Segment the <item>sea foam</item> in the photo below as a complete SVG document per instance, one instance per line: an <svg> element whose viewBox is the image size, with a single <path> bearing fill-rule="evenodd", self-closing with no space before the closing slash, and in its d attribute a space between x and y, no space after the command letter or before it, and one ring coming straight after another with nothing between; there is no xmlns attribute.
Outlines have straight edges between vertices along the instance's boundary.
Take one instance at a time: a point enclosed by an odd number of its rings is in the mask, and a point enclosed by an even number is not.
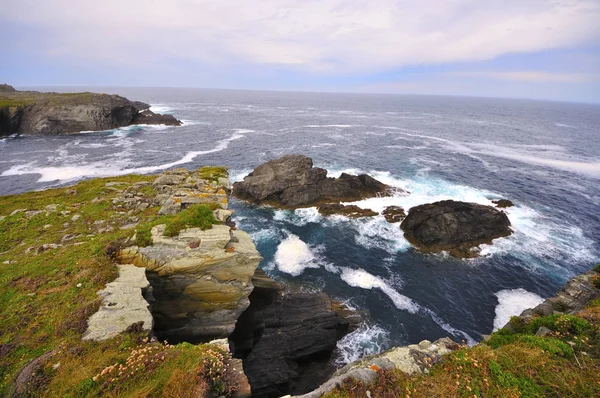
<svg viewBox="0 0 600 398"><path fill-rule="evenodd" d="M519 316L524 309L532 308L543 302L545 300L540 296L521 288L517 289L512 289L502 290L496 293L495 294L498 299L499 304L496 306L495 313L495 317L493 325L495 331L505 326L509 321L511 316Z"/></svg>

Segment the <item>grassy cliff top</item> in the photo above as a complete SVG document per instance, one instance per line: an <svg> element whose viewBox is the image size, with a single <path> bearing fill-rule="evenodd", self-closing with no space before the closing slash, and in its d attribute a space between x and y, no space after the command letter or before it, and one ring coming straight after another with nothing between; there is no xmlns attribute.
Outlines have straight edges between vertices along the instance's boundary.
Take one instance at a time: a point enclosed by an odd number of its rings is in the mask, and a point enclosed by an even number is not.
<svg viewBox="0 0 600 398"><path fill-rule="evenodd" d="M108 244L132 237L135 231L160 222L167 222L175 216L158 216L158 206L129 210L112 200L125 191L144 197L154 197L157 193L151 183L157 176L130 175L84 181L74 186L0 197L0 320L0 396L10 396L18 385L15 378L33 360L48 352L52 354L24 387L30 395L75 397L94 396L189 396L193 393L214 391L219 395L227 392L226 371L227 353L215 346L182 344L175 346L146 340L135 328L117 338L101 342L81 341L88 319L98 308L101 303L96 293L117 276L117 270L107 254ZM198 174L207 176L226 175L224 168L202 168Z"/></svg>
<svg viewBox="0 0 600 398"><path fill-rule="evenodd" d="M36 103L44 102L53 105L74 105L97 104L112 100L129 101L122 97L106 94L101 94L88 92L78 93L60 93L48 92L26 91L18 91L14 92L6 91L0 91L0 107L15 107L24 106Z"/></svg>

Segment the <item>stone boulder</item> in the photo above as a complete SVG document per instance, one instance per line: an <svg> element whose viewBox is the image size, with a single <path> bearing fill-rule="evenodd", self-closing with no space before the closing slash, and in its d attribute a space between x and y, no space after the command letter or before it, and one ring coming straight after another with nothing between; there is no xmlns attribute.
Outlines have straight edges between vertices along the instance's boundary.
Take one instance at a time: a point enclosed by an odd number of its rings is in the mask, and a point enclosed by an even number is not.
<svg viewBox="0 0 600 398"><path fill-rule="evenodd" d="M478 256L478 244L490 244L494 239L511 235L510 222L505 213L493 207L470 203L447 200L410 208L409 213L400 226L406 239L420 250L424 252L433 252L448 251L457 258L466 258Z"/></svg>
<svg viewBox="0 0 600 398"><path fill-rule="evenodd" d="M259 271L255 280L255 288L250 297L251 306L240 316L234 332L229 338L231 350L234 356L243 359L244 370L252 387L252 397L277 397L287 394L299 394L308 392L317 387L329 377L335 370L329 361L338 341L348 332L349 322L338 315L332 302L326 294L320 293L281 292L281 287Z"/></svg>
<svg viewBox="0 0 600 398"><path fill-rule="evenodd" d="M378 213L372 210L368 209L363 209L355 205L344 205L335 203L333 204L325 204L318 206L318 210L320 214L325 216L336 215L340 215L352 218L370 217L378 215Z"/></svg>
<svg viewBox="0 0 600 398"><path fill-rule="evenodd" d="M284 208L306 207L325 203L350 202L372 197L390 195L392 188L364 174L358 176L343 174L338 178L328 178L326 169L313 167L312 159L301 155L286 155L278 159L272 160L259 166L242 181L233 184L233 193L235 197L257 204L267 204Z"/></svg>
<svg viewBox="0 0 600 398"><path fill-rule="evenodd" d="M504 208L513 207L514 205L515 204L511 201L506 199L500 199L498 200L493 200L492 203L493 203L499 208Z"/></svg>
<svg viewBox="0 0 600 398"><path fill-rule="evenodd" d="M382 214L388 222L393 223L399 222L403 221L406 218L406 214L403 208L399 206L388 206L383 210Z"/></svg>
<svg viewBox="0 0 600 398"><path fill-rule="evenodd" d="M172 115L166 114L157 114L147 109L136 114L132 119L131 124L161 125L179 126L183 123Z"/></svg>

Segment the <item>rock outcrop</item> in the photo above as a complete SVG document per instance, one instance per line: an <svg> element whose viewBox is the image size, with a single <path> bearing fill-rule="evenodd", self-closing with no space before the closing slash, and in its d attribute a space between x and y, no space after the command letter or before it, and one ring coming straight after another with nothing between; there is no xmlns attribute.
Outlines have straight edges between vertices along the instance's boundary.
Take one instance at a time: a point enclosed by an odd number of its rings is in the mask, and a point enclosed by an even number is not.
<svg viewBox="0 0 600 398"><path fill-rule="evenodd" d="M125 331L133 324L140 324L139 329L149 334L152 330L153 324L153 319L149 309L149 304L143 296L148 293L150 285L146 277L145 270L130 264L125 265L118 265L119 275L117 279L107 284L106 288L97 293L103 299L100 309L88 319L88 327L83 337L84 340L106 340L112 338Z"/></svg>
<svg viewBox="0 0 600 398"><path fill-rule="evenodd" d="M377 196L387 196L391 194L392 188L365 174L356 176L343 173L339 178L328 178L326 169L313 167L312 159L301 155L287 155L259 166L242 181L233 184L233 195L239 198L257 204L267 204L284 208L291 208L306 207L326 203L350 202Z"/></svg>
<svg viewBox="0 0 600 398"><path fill-rule="evenodd" d="M331 204L326 204L318 206L318 210L320 214L325 216L336 215L341 215L352 218L370 217L378 215L378 213L372 210L368 209L363 209L355 205L344 205L336 203Z"/></svg>
<svg viewBox="0 0 600 398"><path fill-rule="evenodd" d="M454 256L460 258L474 257L478 255L478 245L491 243L493 239L508 236L512 233L510 221L505 213L493 207L470 203L448 200L422 205L411 208L408 215L400 225L406 239L420 250L424 252L431 252L448 251Z"/></svg>
<svg viewBox="0 0 600 398"><path fill-rule="evenodd" d="M13 86L6 84L0 84L0 92L4 93L7 92L16 92L15 88Z"/></svg>
<svg viewBox="0 0 600 398"><path fill-rule="evenodd" d="M183 229L175 237L164 236L165 224L153 227L151 231L152 246L140 247L135 246L120 250L115 256L120 263L129 263L145 268L153 291L154 300L151 308L155 323L154 331L159 338L165 338L172 342L184 341L201 342L214 338L226 337L233 332L237 319L249 305L248 297L253 289L251 279L262 259L248 234L240 230L234 230L228 225L214 225L209 229L191 228ZM225 223L233 213L227 209L227 186L223 186L217 180L207 180L195 172L190 172L183 169L177 169L163 173L154 181L153 187L160 193L152 200L161 199L161 214L171 215L193 204L212 204L223 207L214 211L215 216ZM132 208L138 208L145 203L142 196L125 194L114 201Z"/></svg>
<svg viewBox="0 0 600 398"><path fill-rule="evenodd" d="M534 316L546 316L558 313L574 314L584 309L589 302L600 298L600 290L595 284L595 280L600 278L600 272L592 270L577 276L566 282L559 292L554 296L547 299L542 303L533 308L524 310L518 317L527 324ZM503 327L512 331L513 327L510 322Z"/></svg>
<svg viewBox="0 0 600 398"><path fill-rule="evenodd" d="M297 397L298 398L318 398L331 391L339 384L340 386L344 380L350 378L368 384L374 382L377 376L377 370L382 369L390 370L395 369L399 370L408 375L420 373L428 373L431 366L440 361L443 355L459 348L461 346L448 338L442 338L432 342L425 340L419 343L401 347L397 347L379 354L364 357L357 361L347 365L338 371L326 382L318 388L311 392Z"/></svg>
<svg viewBox="0 0 600 398"><path fill-rule="evenodd" d="M244 370L252 386L253 397L277 397L287 394L300 394L310 391L326 380L335 371L329 361L338 340L347 333L349 323L337 314L329 297L322 293L310 293L282 292L281 287L259 271L253 280L255 288L250 297L251 305L241 316L234 332L230 337L230 347L234 356L243 359Z"/></svg>
<svg viewBox="0 0 600 398"><path fill-rule="evenodd" d="M148 104L140 102L134 102L117 95L86 93L67 93L69 94L11 91L7 90L0 91L0 136L15 134L42 135L52 135L105 130L137 124L162 124L178 126L182 123L171 115L159 115L144 109L149 108Z"/></svg>

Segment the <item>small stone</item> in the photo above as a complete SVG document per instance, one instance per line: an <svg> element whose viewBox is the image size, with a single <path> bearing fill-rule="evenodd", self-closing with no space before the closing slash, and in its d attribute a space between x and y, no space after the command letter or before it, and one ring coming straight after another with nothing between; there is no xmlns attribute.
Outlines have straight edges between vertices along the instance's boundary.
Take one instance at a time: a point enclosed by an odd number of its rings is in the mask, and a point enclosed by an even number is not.
<svg viewBox="0 0 600 398"><path fill-rule="evenodd" d="M515 204L511 201L506 199L500 199L498 200L493 200L492 203L493 203L499 208L504 208L513 207L514 205Z"/></svg>
<svg viewBox="0 0 600 398"><path fill-rule="evenodd" d="M48 212L56 212L58 208L59 205L57 204L46 205L45 210Z"/></svg>
<svg viewBox="0 0 600 398"><path fill-rule="evenodd" d="M37 215L43 213L43 211L39 210L33 210L25 212L25 217L29 219L32 218Z"/></svg>
<svg viewBox="0 0 600 398"><path fill-rule="evenodd" d="M54 370L58 369L60 366L60 362L57 363L52 366L52 367Z"/></svg>
<svg viewBox="0 0 600 398"><path fill-rule="evenodd" d="M64 216L66 216L70 214L71 212L72 211L64 210L66 211L61 211L60 214Z"/></svg>
<svg viewBox="0 0 600 398"><path fill-rule="evenodd" d="M544 326L541 326L537 331L535 335L539 337L545 337L553 332L552 331L552 330Z"/></svg>
<svg viewBox="0 0 600 398"><path fill-rule="evenodd" d="M76 284L77 289L78 288L81 288L83 286L82 283L80 283Z"/></svg>
<svg viewBox="0 0 600 398"><path fill-rule="evenodd" d="M198 239L189 242L189 246L191 249L195 249L199 247L201 243L200 239Z"/></svg>
<svg viewBox="0 0 600 398"><path fill-rule="evenodd" d="M0 221L4 220L6 217L7 216L0 216Z"/></svg>
<svg viewBox="0 0 600 398"><path fill-rule="evenodd" d="M16 215L16 214L27 211L27 209L18 209L14 210L14 211L10 213L10 216Z"/></svg>
<svg viewBox="0 0 600 398"><path fill-rule="evenodd" d="M43 229L46 230L52 227L52 224L47 224L43 226Z"/></svg>
<svg viewBox="0 0 600 398"><path fill-rule="evenodd" d="M61 242L69 241L74 239L78 236L74 234L66 234L61 238Z"/></svg>
<svg viewBox="0 0 600 398"><path fill-rule="evenodd" d="M98 197L96 197L90 201L92 202L90 203L97 203L102 201L102 199Z"/></svg>
<svg viewBox="0 0 600 398"><path fill-rule="evenodd" d="M36 295L36 293L28 293L27 296L32 297Z"/></svg>
<svg viewBox="0 0 600 398"><path fill-rule="evenodd" d="M67 195L77 195L77 190L75 189L67 189L66 192Z"/></svg>
<svg viewBox="0 0 600 398"><path fill-rule="evenodd" d="M71 221L75 222L79 220L81 217L81 215L77 214L75 214L71 219Z"/></svg>

